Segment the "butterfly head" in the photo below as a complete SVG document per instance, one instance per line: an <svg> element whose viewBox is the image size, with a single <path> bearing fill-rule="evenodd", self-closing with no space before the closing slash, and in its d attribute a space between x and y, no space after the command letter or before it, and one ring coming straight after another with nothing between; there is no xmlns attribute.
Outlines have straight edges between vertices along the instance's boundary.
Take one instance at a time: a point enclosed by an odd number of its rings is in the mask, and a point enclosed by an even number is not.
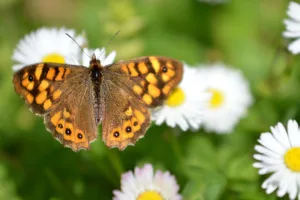
<svg viewBox="0 0 300 200"><path fill-rule="evenodd" d="M90 62L90 68L101 68L102 66L100 60L97 59L95 55L96 54L93 54L91 59Z"/></svg>
<svg viewBox="0 0 300 200"><path fill-rule="evenodd" d="M97 59L94 53L92 56L92 59L90 61L90 66L89 68L91 72L91 77L93 81L97 81L97 80L101 79L102 75L102 72L103 68L100 62L101 61Z"/></svg>

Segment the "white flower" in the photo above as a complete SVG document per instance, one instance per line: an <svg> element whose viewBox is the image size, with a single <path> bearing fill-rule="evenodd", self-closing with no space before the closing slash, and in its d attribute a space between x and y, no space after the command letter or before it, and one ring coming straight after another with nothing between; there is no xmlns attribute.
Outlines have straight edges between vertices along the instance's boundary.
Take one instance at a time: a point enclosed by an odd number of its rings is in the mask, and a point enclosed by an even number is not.
<svg viewBox="0 0 300 200"><path fill-rule="evenodd" d="M271 132L262 133L258 141L260 144L255 146L255 150L259 153L254 155L254 158L259 161L253 164L253 166L259 169L259 174L263 174L272 173L270 177L263 182L262 187L264 189L266 189L266 193L269 194L273 192L277 189L277 195L281 197L288 193L290 199L300 199L300 131L297 122L293 120L288 121L287 131L281 123L278 123L276 127L271 127Z"/></svg>
<svg viewBox="0 0 300 200"><path fill-rule="evenodd" d="M204 113L203 122L203 127L208 131L214 131L218 133L227 133L231 132L242 116L246 114L248 108L252 102L252 97L250 93L248 83L243 76L240 71L228 68L222 64L215 64L210 66L201 68L198 71L197 77L201 80L201 84L206 86L208 90L212 95L208 106Z"/></svg>
<svg viewBox="0 0 300 200"><path fill-rule="evenodd" d="M93 54L95 54L96 58L99 60L100 60L101 65L104 66L109 65L113 63L116 56L116 52L114 51L113 51L107 56L106 57L106 52L105 48L98 49L100 48L94 49L89 49L85 48L83 49L84 53L82 53L82 64L87 67L89 67L90 61Z"/></svg>
<svg viewBox="0 0 300 200"><path fill-rule="evenodd" d="M179 187L174 176L171 175L168 171L163 173L163 172L158 170L154 174L153 168L151 164L147 164L142 168L135 167L134 173L130 171L122 175L121 184L121 191L115 189L113 192L114 195L113 200L144 200L149 199L166 200L164 199L171 200L180 200L183 198L178 193Z"/></svg>
<svg viewBox="0 0 300 200"><path fill-rule="evenodd" d="M152 111L152 120L154 120L156 124L161 125L165 121L168 126L174 127L177 125L183 130L185 131L190 128L194 129L198 129L201 125L204 107L207 105L210 95L202 85L200 79L196 74L196 70L185 65L184 66L183 73L183 77L181 83L172 91L167 100L165 104L158 108Z"/></svg>
<svg viewBox="0 0 300 200"><path fill-rule="evenodd" d="M289 51L290 51L294 54L300 53L300 4L299 4L295 2L290 2L288 8L287 15L292 19L288 19L284 20L284 22L286 26L286 30L283 34L284 37L291 38L295 38L295 42L294 40L288 47Z"/></svg>
<svg viewBox="0 0 300 200"><path fill-rule="evenodd" d="M60 28L61 29L53 28L41 28L27 35L18 43L17 47L14 51L12 58L14 61L18 63L13 66L13 70L16 71L24 67L24 66L40 62L50 62L63 63L74 64L74 58L78 59L81 51L79 46L70 38L65 34L67 33L74 38L77 43L82 46L86 43L86 39L82 36L77 36L74 30L70 29Z"/></svg>

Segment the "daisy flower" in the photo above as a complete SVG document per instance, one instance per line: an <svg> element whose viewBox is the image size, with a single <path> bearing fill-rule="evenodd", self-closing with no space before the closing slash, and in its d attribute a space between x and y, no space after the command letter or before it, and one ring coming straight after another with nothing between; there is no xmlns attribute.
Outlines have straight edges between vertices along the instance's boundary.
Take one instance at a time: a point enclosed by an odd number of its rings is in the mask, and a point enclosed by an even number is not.
<svg viewBox="0 0 300 200"><path fill-rule="evenodd" d="M203 111L209 100L210 95L202 85L200 80L196 73L196 69L184 65L183 73L183 77L181 82L171 93L166 101L164 105L156 109L152 110L152 119L157 125L161 125L164 121L168 126L175 127L177 124L182 130L186 131L190 128L195 129L199 129L200 125L202 121Z"/></svg>
<svg viewBox="0 0 300 200"><path fill-rule="evenodd" d="M13 66L13 70L16 71L24 67L24 66L40 62L48 62L63 63L74 64L74 57L78 59L81 51L79 46L71 39L65 34L68 33L72 37L73 37L80 46L82 46L86 43L86 39L82 36L76 35L75 31L71 29L61 28L60 29L54 28L41 28L25 36L18 44L14 52L12 57L13 61L19 63Z"/></svg>
<svg viewBox="0 0 300 200"><path fill-rule="evenodd" d="M173 176L168 172L156 171L155 174L151 164L147 164L141 168L135 167L134 173L130 171L122 175L121 184L121 190L114 190L113 193L114 195L113 200L162 200L166 199L171 200L180 200L183 198L178 193L179 187L174 176Z"/></svg>
<svg viewBox="0 0 300 200"><path fill-rule="evenodd" d="M84 48L83 50L84 52L82 54L82 60L81 58L82 63L81 64L87 67L89 67L91 58L94 53L96 57L99 61L100 60L101 65L104 66L109 65L113 63L116 56L116 51L112 51L109 55L106 56L106 52L105 48L98 49L100 48L94 49L90 49ZM87 56L88 55L90 56Z"/></svg>
<svg viewBox="0 0 300 200"><path fill-rule="evenodd" d="M277 188L277 196L282 197L286 194L288 194L290 199L300 199L300 140L300 131L297 122L293 120L288 120L287 131L282 123L278 123L275 127L271 127L271 132L262 133L258 140L259 144L254 147L257 153L253 156L258 162L254 163L253 166L259 169L258 173L262 174L273 173L270 177L263 182L262 188L265 189L267 194L274 192Z"/></svg>
<svg viewBox="0 0 300 200"><path fill-rule="evenodd" d="M283 36L287 38L295 38L295 42L294 40L288 47L289 51L290 51L294 54L300 53L300 4L299 4L295 2L290 2L288 8L287 15L291 18L289 19L284 20L284 24L286 25L286 30L287 31L283 32Z"/></svg>
<svg viewBox="0 0 300 200"><path fill-rule="evenodd" d="M204 112L203 123L203 127L208 131L214 131L218 133L228 133L232 131L235 125L239 122L240 118L246 114L248 108L252 102L252 97L250 92L248 83L243 76L240 71L228 68L222 64L215 64L208 67L203 67L199 69L196 76L200 80L202 85L205 85L208 90L211 94L209 104Z"/></svg>

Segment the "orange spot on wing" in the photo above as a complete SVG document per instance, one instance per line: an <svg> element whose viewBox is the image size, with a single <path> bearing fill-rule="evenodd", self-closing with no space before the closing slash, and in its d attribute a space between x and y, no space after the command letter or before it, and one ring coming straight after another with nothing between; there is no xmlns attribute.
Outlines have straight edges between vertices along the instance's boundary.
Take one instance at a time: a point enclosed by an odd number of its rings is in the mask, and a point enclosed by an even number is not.
<svg viewBox="0 0 300 200"><path fill-rule="evenodd" d="M66 76L70 74L71 70L68 68L67 67L64 75L64 78L68 77Z"/></svg>
<svg viewBox="0 0 300 200"><path fill-rule="evenodd" d="M153 101L151 96L148 94L144 94L142 98L144 102L148 105L150 105L152 102Z"/></svg>
<svg viewBox="0 0 300 200"><path fill-rule="evenodd" d="M35 72L35 76L37 80L39 80L42 73L42 72L44 65L45 64L41 63L37 65Z"/></svg>
<svg viewBox="0 0 300 200"><path fill-rule="evenodd" d="M64 119L60 119L57 124L56 127L56 132L57 132L61 134L63 134L65 129L65 120Z"/></svg>
<svg viewBox="0 0 300 200"><path fill-rule="evenodd" d="M149 59L153 68L156 73L158 73L160 69L160 64L157 58L153 56L150 56Z"/></svg>
<svg viewBox="0 0 300 200"><path fill-rule="evenodd" d="M54 126L57 126L58 122L61 117L61 111L57 112L52 116L50 120L51 122Z"/></svg>
<svg viewBox="0 0 300 200"><path fill-rule="evenodd" d="M128 116L132 116L132 112L133 114L131 106L125 111L125 115Z"/></svg>
<svg viewBox="0 0 300 200"><path fill-rule="evenodd" d="M31 104L32 103L34 99L33 95L32 95L29 93L26 94L26 99L29 104Z"/></svg>
<svg viewBox="0 0 300 200"><path fill-rule="evenodd" d="M63 136L64 134L64 139L67 140L71 141L75 141L75 135L73 125L74 124L66 122L65 124L64 131Z"/></svg>
<svg viewBox="0 0 300 200"><path fill-rule="evenodd" d="M143 89L139 86L138 85L134 85L133 88L133 90L136 94L141 95L143 93Z"/></svg>
<svg viewBox="0 0 300 200"><path fill-rule="evenodd" d="M35 100L37 104L42 104L47 98L47 90L46 92L45 90L41 92L37 95Z"/></svg>
<svg viewBox="0 0 300 200"><path fill-rule="evenodd" d="M26 79L22 80L22 83L21 83L23 87L27 87L30 82L28 79L29 78L24 78Z"/></svg>
<svg viewBox="0 0 300 200"><path fill-rule="evenodd" d="M144 62L140 62L139 64L138 62L138 69L141 74L146 74L148 71L148 69Z"/></svg>
<svg viewBox="0 0 300 200"><path fill-rule="evenodd" d="M155 98L159 97L161 93L161 92L155 85L151 84L149 84L148 87L148 91L151 96Z"/></svg>
<svg viewBox="0 0 300 200"><path fill-rule="evenodd" d="M75 134L75 142L78 143L85 142L86 140L85 134L82 130L78 129L76 129ZM87 146L88 148L88 144L87 142Z"/></svg>
<svg viewBox="0 0 300 200"><path fill-rule="evenodd" d="M132 121L128 120L124 122L123 121L122 128L122 132L125 133L121 136L124 136L121 138L125 139L132 138L134 135L133 129L131 123L131 122ZM127 129L128 127L128 131Z"/></svg>
<svg viewBox="0 0 300 200"><path fill-rule="evenodd" d="M31 91L32 90L34 89L35 83L36 82L30 82L27 86L26 88Z"/></svg>
<svg viewBox="0 0 300 200"><path fill-rule="evenodd" d="M121 66L121 70L128 74L128 70L126 66L127 65L122 64Z"/></svg>
<svg viewBox="0 0 300 200"><path fill-rule="evenodd" d="M57 91L53 92L53 100L55 100L59 98L62 92L60 91L62 90L55 90Z"/></svg>
<svg viewBox="0 0 300 200"><path fill-rule="evenodd" d="M149 73L146 77L146 79L149 83L154 84L156 85L157 83L157 79L153 73Z"/></svg>
<svg viewBox="0 0 300 200"><path fill-rule="evenodd" d="M69 118L70 117L70 113L68 111L67 112L65 108L63 114L64 118Z"/></svg>
<svg viewBox="0 0 300 200"><path fill-rule="evenodd" d="M44 110L48 110L52 105L52 103L50 99L48 99L44 102L43 106Z"/></svg>
<svg viewBox="0 0 300 200"><path fill-rule="evenodd" d="M133 131L136 132L136 131L140 130L141 126L140 123L139 123L137 118L136 117L132 117L131 119L131 123L133 128Z"/></svg>
<svg viewBox="0 0 300 200"><path fill-rule="evenodd" d="M129 63L128 66L130 73L131 76L138 76L138 73L134 67L135 65L135 63L131 62L133 63Z"/></svg>
<svg viewBox="0 0 300 200"><path fill-rule="evenodd" d="M56 81L59 81L64 80L62 78L65 70L64 69L63 67L58 67L59 72L55 78Z"/></svg>
<svg viewBox="0 0 300 200"><path fill-rule="evenodd" d="M162 90L165 95L168 95L171 89L172 88L168 85L166 85Z"/></svg>
<svg viewBox="0 0 300 200"><path fill-rule="evenodd" d="M48 72L47 73L46 78L49 80L53 80L53 79L55 75L55 69L53 68L49 68Z"/></svg>
<svg viewBox="0 0 300 200"><path fill-rule="evenodd" d="M39 86L38 89L40 91L42 91L48 88L49 86L49 82L45 80L42 80L42 81Z"/></svg>

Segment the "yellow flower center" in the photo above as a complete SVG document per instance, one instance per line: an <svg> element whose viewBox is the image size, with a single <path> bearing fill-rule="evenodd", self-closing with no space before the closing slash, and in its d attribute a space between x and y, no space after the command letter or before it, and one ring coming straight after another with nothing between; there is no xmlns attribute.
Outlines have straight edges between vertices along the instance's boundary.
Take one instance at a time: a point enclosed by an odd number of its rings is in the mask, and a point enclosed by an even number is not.
<svg viewBox="0 0 300 200"><path fill-rule="evenodd" d="M146 191L142 193L137 197L137 200L163 200L163 198L161 194L160 194L156 191Z"/></svg>
<svg viewBox="0 0 300 200"><path fill-rule="evenodd" d="M295 148L295 147L290 149L285 153L284 158L284 160L287 167L291 170L295 172L300 172L300 147Z"/></svg>
<svg viewBox="0 0 300 200"><path fill-rule="evenodd" d="M43 58L43 60L41 61L46 62L61 63L65 63L65 60L63 56L59 54L55 53L52 53L47 55Z"/></svg>
<svg viewBox="0 0 300 200"><path fill-rule="evenodd" d="M224 97L223 93L219 90L215 89L209 89L209 92L213 93L212 94L210 101L210 107L213 108L217 108L221 106L224 102Z"/></svg>
<svg viewBox="0 0 300 200"><path fill-rule="evenodd" d="M184 102L185 98L185 95L182 89L177 87L177 88L174 89L169 96L166 103L167 103L168 106L172 107L176 107L180 105Z"/></svg>

